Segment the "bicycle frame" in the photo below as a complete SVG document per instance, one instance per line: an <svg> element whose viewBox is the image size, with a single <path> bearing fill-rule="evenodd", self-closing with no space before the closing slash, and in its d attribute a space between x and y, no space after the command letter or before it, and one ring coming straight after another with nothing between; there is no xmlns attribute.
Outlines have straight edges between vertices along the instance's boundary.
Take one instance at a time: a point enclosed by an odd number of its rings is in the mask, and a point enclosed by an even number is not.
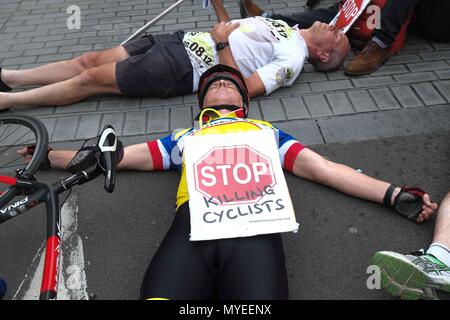
<svg viewBox="0 0 450 320"><path fill-rule="evenodd" d="M57 296L57 290L59 271L59 261L61 245L60 212L58 195L70 189L72 186L83 183L92 174L98 169L94 166L86 170L49 185L34 181L32 176L27 179L18 179L6 176L0 176L0 183L4 183L20 189L26 197L0 210L0 223L4 222L25 212L35 207L41 203L45 202L47 211L47 234L44 269L42 279L39 300L55 300Z"/></svg>

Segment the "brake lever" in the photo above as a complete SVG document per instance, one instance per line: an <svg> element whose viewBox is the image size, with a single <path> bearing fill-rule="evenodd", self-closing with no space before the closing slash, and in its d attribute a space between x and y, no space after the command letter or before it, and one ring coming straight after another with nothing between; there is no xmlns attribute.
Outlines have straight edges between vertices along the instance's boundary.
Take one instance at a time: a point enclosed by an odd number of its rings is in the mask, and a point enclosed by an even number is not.
<svg viewBox="0 0 450 320"><path fill-rule="evenodd" d="M112 167L116 166L116 161L115 157L113 157L114 154L110 152L104 152L103 155L105 162L104 174L105 174L104 188L108 193L112 193L114 191L115 181L115 170L112 169Z"/></svg>
<svg viewBox="0 0 450 320"><path fill-rule="evenodd" d="M112 126L108 125L103 131L99 143L99 147L102 153L101 156L102 159L101 164L102 169L105 176L104 187L107 192L111 194L114 190L115 182L115 173L117 165L117 158L116 154L118 145L121 147L115 131Z"/></svg>

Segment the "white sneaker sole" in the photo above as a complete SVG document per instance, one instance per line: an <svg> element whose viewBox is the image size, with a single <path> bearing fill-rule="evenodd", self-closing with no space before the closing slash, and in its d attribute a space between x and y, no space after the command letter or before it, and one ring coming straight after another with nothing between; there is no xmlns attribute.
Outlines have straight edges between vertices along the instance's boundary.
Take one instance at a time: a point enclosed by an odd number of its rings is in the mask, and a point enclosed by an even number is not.
<svg viewBox="0 0 450 320"><path fill-rule="evenodd" d="M394 252L376 252L372 259L372 264L380 267L381 273L381 285L388 293L406 300L429 299L438 299L435 289L450 292L450 278L446 277L434 277L427 274L421 270L402 255Z"/></svg>

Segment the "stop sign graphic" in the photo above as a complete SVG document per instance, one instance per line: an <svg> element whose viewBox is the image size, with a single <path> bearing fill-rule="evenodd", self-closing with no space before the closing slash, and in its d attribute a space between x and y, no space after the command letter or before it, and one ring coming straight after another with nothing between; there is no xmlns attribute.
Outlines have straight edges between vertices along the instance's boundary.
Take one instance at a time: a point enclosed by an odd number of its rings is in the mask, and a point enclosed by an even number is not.
<svg viewBox="0 0 450 320"><path fill-rule="evenodd" d="M363 0L347 0L343 5L342 9L341 9L339 17L336 23L336 28L341 29L348 25L351 21L358 13L363 4Z"/></svg>
<svg viewBox="0 0 450 320"><path fill-rule="evenodd" d="M276 183L273 167L270 158L247 145L240 145L238 146L214 147L198 160L194 164L195 188L208 199L216 203L223 205L256 203L265 195L271 192Z"/></svg>

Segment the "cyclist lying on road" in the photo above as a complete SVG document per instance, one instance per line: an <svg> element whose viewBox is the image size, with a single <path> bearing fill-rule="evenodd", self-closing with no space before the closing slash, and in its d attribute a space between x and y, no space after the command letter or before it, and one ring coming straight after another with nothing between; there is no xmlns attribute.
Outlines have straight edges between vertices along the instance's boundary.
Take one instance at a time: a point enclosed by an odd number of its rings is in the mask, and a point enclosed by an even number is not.
<svg viewBox="0 0 450 320"><path fill-rule="evenodd" d="M150 171L176 169L182 174L177 196L177 214L172 225L149 267L143 281L141 297L146 299L153 298L184 299L288 299L287 276L280 233L207 241L189 241L190 227L189 197L184 163L178 162L186 137L211 133L228 134L247 131L260 132L267 130L277 133L278 141L278 151L283 168L297 176L329 186L352 196L384 204L393 208L400 214L416 222L427 221L437 208L437 204L431 202L429 195L417 188L401 188L365 175L347 166L329 161L300 143L291 136L263 121L247 119L249 104L249 98L244 79L238 71L226 66L218 65L206 71L200 79L198 97L202 112L198 118L203 127L187 129L160 139L126 147L118 169ZM48 155L50 167L64 169L76 151L53 150ZM27 157L25 148L19 152ZM254 268L263 264L265 268Z"/></svg>
<svg viewBox="0 0 450 320"><path fill-rule="evenodd" d="M366 9L346 34L354 47L362 49L355 57L345 68L345 73L352 76L360 76L369 74L377 70L389 57L402 49L405 43L406 34L406 30L411 20L412 14L416 5L419 0L405 0L401 1L393 0L379 0L370 2L370 5L376 5L381 12L379 19L380 26L375 28L371 26L373 17L373 6ZM257 6L253 0L240 0L241 17L258 16L284 21L291 26L297 25L301 28L309 28L314 22L318 21L326 23L330 23L345 3L355 4L353 1L339 1L327 8L323 8L293 13L285 15L267 13Z"/></svg>
<svg viewBox="0 0 450 320"><path fill-rule="evenodd" d="M146 36L108 50L97 52L90 52L70 60L57 62L26 70L0 70L0 110L16 106L33 105L65 105L72 104L91 96L105 93L120 94L130 97L156 97L161 98L189 94L197 91L199 77L209 68L220 63L239 69L243 74L252 97L264 94L268 95L280 87L292 85L301 72L305 58L321 70L336 69L343 61L350 49L347 37L342 33L323 23L316 23L308 29L301 30L289 27L285 22L260 17L238 20L231 24L225 23L230 20L220 0L214 0L214 5L218 13L219 23L209 32L190 32L178 31L172 34ZM21 92L7 92L14 88L31 85L37 85L42 87Z"/></svg>

